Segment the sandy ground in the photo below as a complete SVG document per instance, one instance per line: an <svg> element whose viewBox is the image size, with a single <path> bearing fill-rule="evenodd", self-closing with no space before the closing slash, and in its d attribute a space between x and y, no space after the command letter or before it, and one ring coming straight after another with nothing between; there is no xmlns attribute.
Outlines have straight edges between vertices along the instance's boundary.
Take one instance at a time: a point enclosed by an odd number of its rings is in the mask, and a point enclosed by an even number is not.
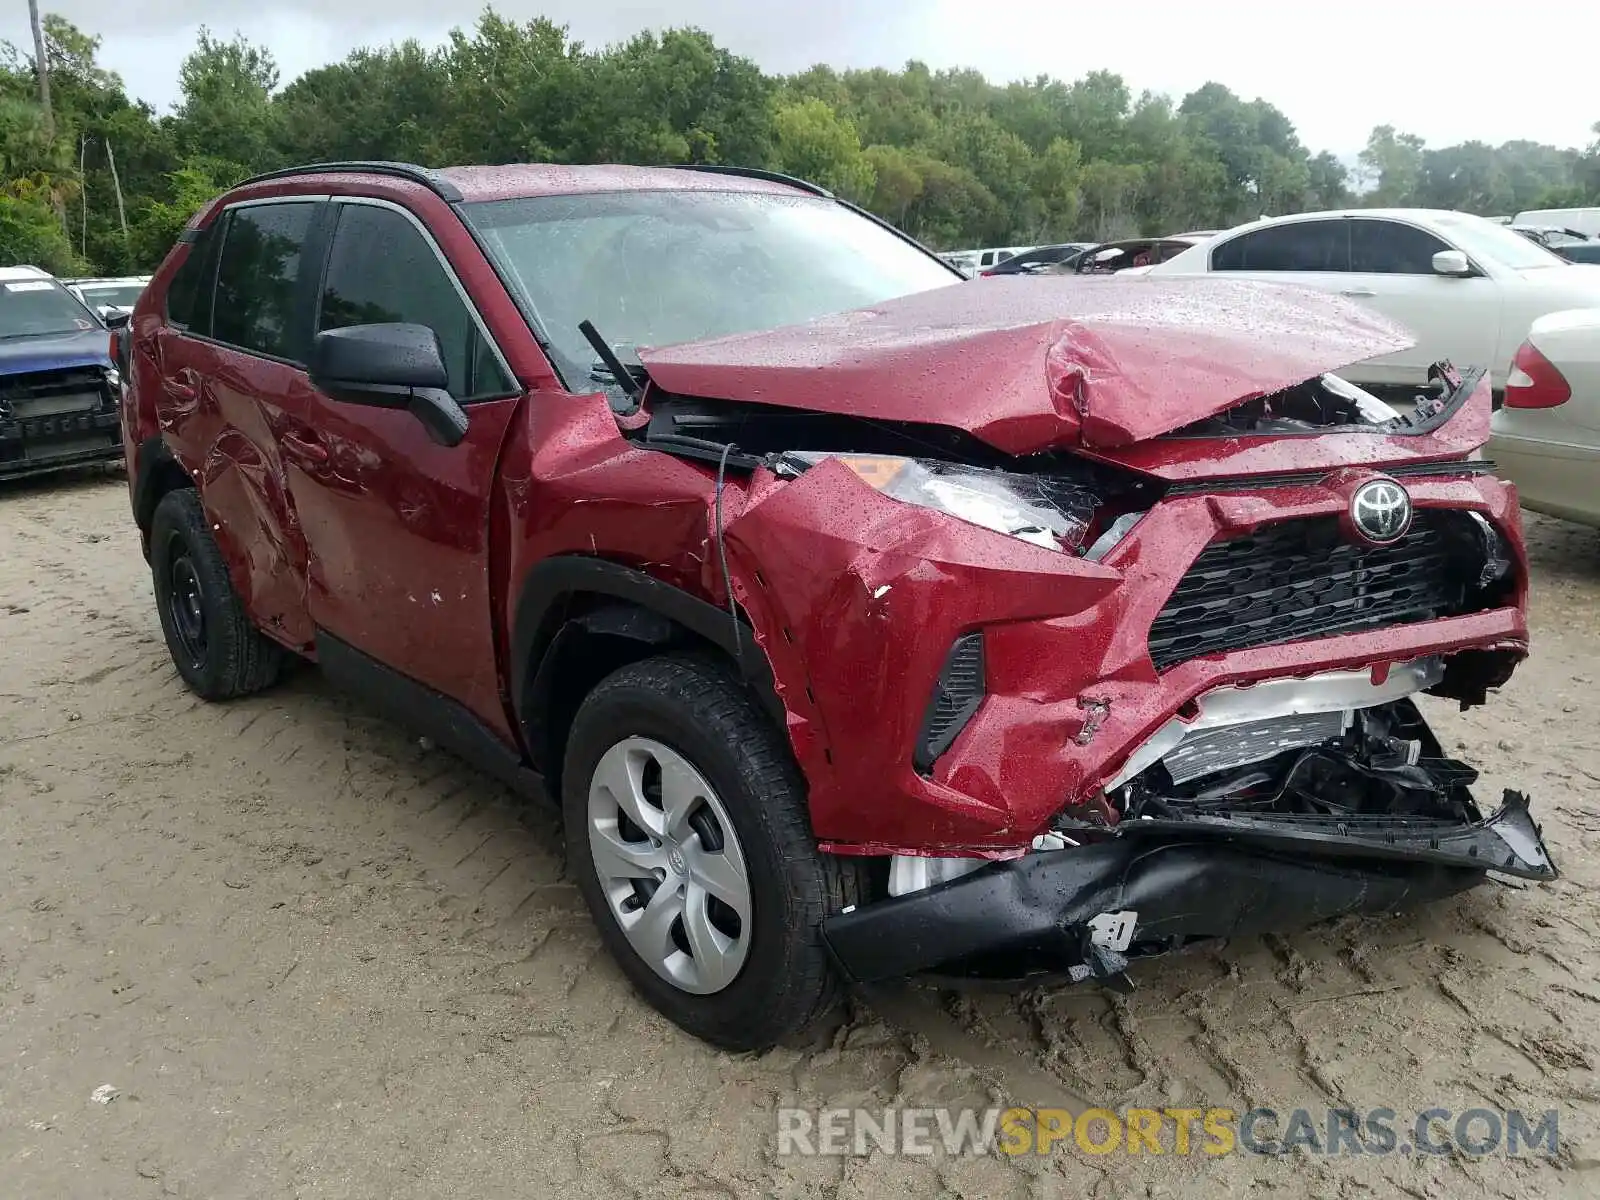
<svg viewBox="0 0 1600 1200"><path fill-rule="evenodd" d="M753 1058L720 1055L680 1034L637 1001L601 950L563 868L552 818L350 703L305 669L268 695L221 707L199 703L179 683L163 646L121 478L96 476L0 487L0 1196L8 1197L879 1196L1088 1197L1292 1194L1317 1197L1594 1195L1600 1188L1600 904L1600 816L1590 798L1600 780L1600 534L1531 517L1536 655L1492 706L1461 715L1435 704L1429 716L1488 773L1481 796L1518 782L1530 789L1565 878L1542 888L1489 885L1423 914L1361 920L1142 965L1129 997L1086 988L1029 995L954 995L908 986L865 997L807 1043ZM798 1158L777 1156L773 1112L779 1105L1055 1104L1079 1096L1112 1106L1195 1104L1560 1110L1562 1149L1556 1162L1489 1158L1162 1157ZM119 1090L108 1105L90 1098L105 1083Z"/></svg>

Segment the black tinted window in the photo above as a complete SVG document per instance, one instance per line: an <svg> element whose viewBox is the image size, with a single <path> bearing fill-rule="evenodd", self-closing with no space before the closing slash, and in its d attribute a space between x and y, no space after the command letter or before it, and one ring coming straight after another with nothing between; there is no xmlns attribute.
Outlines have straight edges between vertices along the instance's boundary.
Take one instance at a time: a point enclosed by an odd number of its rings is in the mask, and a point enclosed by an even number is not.
<svg viewBox="0 0 1600 1200"><path fill-rule="evenodd" d="M184 258L169 284L166 296L166 314L170 324L209 336L211 323L211 303L216 266L216 247L225 218L219 218L199 234L197 240L190 245Z"/></svg>
<svg viewBox="0 0 1600 1200"><path fill-rule="evenodd" d="M1246 233L1220 245L1212 252L1212 269L1219 271L1275 271L1342 272L1349 268L1347 221L1290 222Z"/></svg>
<svg viewBox="0 0 1600 1200"><path fill-rule="evenodd" d="M377 323L408 323L428 326L438 336L449 376L449 391L458 399L506 393L512 387L483 340L466 306L431 245L406 216L392 210L368 205L347 205L341 210L333 242L320 305L318 330Z"/></svg>
<svg viewBox="0 0 1600 1200"><path fill-rule="evenodd" d="M1451 248L1438 238L1416 227L1391 221L1371 219L1352 219L1351 224L1351 254L1353 271L1372 273L1432 274L1433 254Z"/></svg>
<svg viewBox="0 0 1600 1200"><path fill-rule="evenodd" d="M298 362L305 360L304 323L296 318L295 301L304 242L317 206L310 202L252 205L229 212L216 282L212 335L219 340L250 350Z"/></svg>

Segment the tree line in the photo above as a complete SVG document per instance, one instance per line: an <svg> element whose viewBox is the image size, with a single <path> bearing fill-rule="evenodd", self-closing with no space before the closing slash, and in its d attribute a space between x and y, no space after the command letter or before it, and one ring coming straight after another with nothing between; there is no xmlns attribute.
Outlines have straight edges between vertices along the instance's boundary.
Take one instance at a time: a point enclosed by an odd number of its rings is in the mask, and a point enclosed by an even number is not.
<svg viewBox="0 0 1600 1200"><path fill-rule="evenodd" d="M1354 174L1331 152L1310 153L1278 107L1210 82L1178 100L1148 91L1135 95L1118 74L1096 70L1070 83L1047 77L1001 85L972 70L814 68L791 76L770 76L696 28L646 32L619 44L591 50L544 18L516 24L487 9L471 31L456 28L439 48L413 41L350 53L343 61L307 72L283 87L271 52L238 36L226 41L203 29L179 71L179 102L165 115L128 96L120 79L97 64L101 41L54 14L42 20L52 111L41 108L34 54L5 43L0 59L0 263L32 262L58 273L144 273L158 264L191 214L219 191L254 173L296 163L338 159L398 159L429 165L518 162L724 163L765 167L808 178L864 205L936 248L1109 238L1224 227L1262 215L1361 204L1455 208L1488 214L1600 202L1600 143L1570 150L1526 141L1433 147L1388 125L1374 129Z"/></svg>

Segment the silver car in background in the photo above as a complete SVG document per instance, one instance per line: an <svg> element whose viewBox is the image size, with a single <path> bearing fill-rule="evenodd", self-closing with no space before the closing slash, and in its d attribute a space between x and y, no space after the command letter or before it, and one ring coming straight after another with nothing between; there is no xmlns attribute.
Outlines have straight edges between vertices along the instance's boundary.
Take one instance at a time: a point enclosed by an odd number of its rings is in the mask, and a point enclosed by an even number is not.
<svg viewBox="0 0 1600 1200"><path fill-rule="evenodd" d="M113 278L81 278L62 281L74 295L103 320L110 316L131 313L138 298L150 280L150 275Z"/></svg>

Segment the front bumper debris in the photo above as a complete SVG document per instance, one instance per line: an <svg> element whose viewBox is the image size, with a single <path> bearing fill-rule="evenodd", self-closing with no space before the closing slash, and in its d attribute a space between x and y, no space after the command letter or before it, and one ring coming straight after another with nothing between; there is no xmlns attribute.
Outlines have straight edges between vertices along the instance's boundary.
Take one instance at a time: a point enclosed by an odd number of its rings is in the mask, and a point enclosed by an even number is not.
<svg viewBox="0 0 1600 1200"><path fill-rule="evenodd" d="M1557 875L1523 795L1507 791L1503 808L1482 821L1450 826L1397 818L1359 822L1344 818L1221 817L1129 821L1104 840L989 865L955 880L830 916L823 924L823 937L844 974L854 982L873 982L955 966L958 973L1024 974L995 968L1004 963L1045 964L1074 978L1115 975L1130 958L1166 952L1193 940L1286 932L1339 916L1406 908L1462 892L1482 881L1490 869L1539 881Z"/></svg>

